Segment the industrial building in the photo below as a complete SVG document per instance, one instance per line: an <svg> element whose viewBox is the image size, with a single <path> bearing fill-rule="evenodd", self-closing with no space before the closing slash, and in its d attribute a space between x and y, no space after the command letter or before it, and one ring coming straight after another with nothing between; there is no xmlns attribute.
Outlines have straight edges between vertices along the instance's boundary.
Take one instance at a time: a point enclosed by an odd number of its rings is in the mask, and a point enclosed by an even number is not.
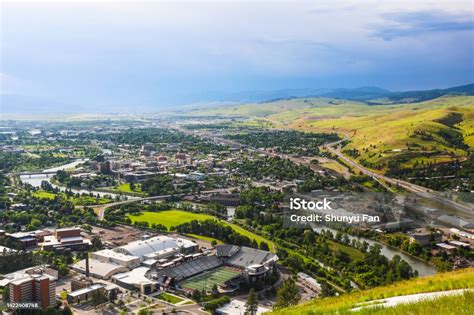
<svg viewBox="0 0 474 315"><path fill-rule="evenodd" d="M129 255L114 251L110 249L106 249L92 253L92 259L99 260L99 261L111 263L130 268L136 267L140 265L140 257Z"/></svg>
<svg viewBox="0 0 474 315"><path fill-rule="evenodd" d="M152 259L156 259L156 260L173 256L180 253L187 254L195 253L198 249L198 245L192 241L180 238L174 238L166 236L158 236L144 240L135 241L123 246L114 249L115 252L133 256L140 257L141 261Z"/></svg>
<svg viewBox="0 0 474 315"><path fill-rule="evenodd" d="M127 289L137 289L143 294L150 294L156 290L156 282L151 280L148 276L149 272L150 272L150 268L144 267L139 267L130 271L112 276L112 280L118 285Z"/></svg>
<svg viewBox="0 0 474 315"><path fill-rule="evenodd" d="M91 246L91 241L82 237L80 228L72 227L74 228L64 228L56 230L53 235L47 235L43 237L43 241L39 245L42 250L62 250L66 249L75 250L85 250Z"/></svg>
<svg viewBox="0 0 474 315"><path fill-rule="evenodd" d="M89 259L89 274L94 277L100 279L110 279L110 277L116 274L129 271L129 268L124 266L109 262L107 262L95 259ZM87 266L87 261L84 259L72 265L71 268L76 271L81 273L86 274Z"/></svg>

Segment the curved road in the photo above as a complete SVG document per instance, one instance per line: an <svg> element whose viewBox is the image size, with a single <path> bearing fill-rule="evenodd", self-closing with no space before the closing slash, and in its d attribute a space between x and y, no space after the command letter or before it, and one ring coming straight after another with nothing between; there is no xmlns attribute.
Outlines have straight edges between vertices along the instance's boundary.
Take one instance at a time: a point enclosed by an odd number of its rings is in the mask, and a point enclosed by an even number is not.
<svg viewBox="0 0 474 315"><path fill-rule="evenodd" d="M136 202L165 199L174 196L176 197L193 196L198 194L177 194L175 195L164 195L148 197L140 198L129 199L127 200L98 205L87 206L90 208L93 208L97 214L99 220L103 220L106 209L114 206L131 203ZM234 186L229 188L217 189L205 191L200 192L199 194L205 194L218 193L227 192L230 190L234 189Z"/></svg>
<svg viewBox="0 0 474 315"><path fill-rule="evenodd" d="M348 135L344 133L344 138L334 142L323 145L328 151L336 155L351 166L365 174L371 177L382 185L387 188L386 182L401 187L408 191L418 195L419 196L430 199L454 209L457 213L471 219L474 215L474 206L463 203L457 202L442 196L440 193L421 186L408 182L388 177L384 175L376 173L364 167L343 154L335 147L342 142L351 139ZM199 136L228 145L233 145L239 147L244 147L243 145L237 142L219 137L214 134L203 132L198 134L175 125L169 127L171 128L189 135ZM280 156L293 162L300 165L305 165L314 171L317 171L316 166L310 163L310 161L300 158L293 157L289 155L272 153L265 150L257 149L249 149L252 151L270 156Z"/></svg>
<svg viewBox="0 0 474 315"><path fill-rule="evenodd" d="M447 205L469 218L474 215L474 207L463 203L456 202L450 199L443 197L440 193L418 185L408 182L388 177L371 171L344 155L336 146L348 138L335 142L323 145L328 151L337 156L351 166L365 174L377 180L382 180L393 185L398 185L406 190L421 196Z"/></svg>

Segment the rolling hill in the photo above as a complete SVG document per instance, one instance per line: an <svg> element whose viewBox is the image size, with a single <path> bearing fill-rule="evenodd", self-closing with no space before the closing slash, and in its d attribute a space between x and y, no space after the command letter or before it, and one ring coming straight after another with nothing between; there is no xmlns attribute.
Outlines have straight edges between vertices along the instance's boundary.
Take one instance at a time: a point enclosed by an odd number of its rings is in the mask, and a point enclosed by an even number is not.
<svg viewBox="0 0 474 315"><path fill-rule="evenodd" d="M359 101L328 98L300 98L263 103L221 107L199 111L202 115L244 116L267 121L277 128L289 128L303 131L336 132L343 134L350 138L350 142L342 149L369 168L386 171L389 163L399 163L401 167L410 167L416 164L438 163L456 160L465 160L474 147L474 96L464 95L445 95L428 101L410 103L375 105Z"/></svg>

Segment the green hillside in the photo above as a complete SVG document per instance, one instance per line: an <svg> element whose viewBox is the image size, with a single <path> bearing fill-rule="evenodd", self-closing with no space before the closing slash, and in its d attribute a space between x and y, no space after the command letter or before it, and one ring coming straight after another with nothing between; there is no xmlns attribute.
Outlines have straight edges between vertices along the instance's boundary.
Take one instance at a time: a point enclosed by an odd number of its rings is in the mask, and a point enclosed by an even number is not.
<svg viewBox="0 0 474 315"><path fill-rule="evenodd" d="M420 293L444 291L469 288L474 288L474 269L470 268L446 273L440 273L430 277L418 278L400 282L388 286L378 287L373 289L346 294L338 297L320 298L286 309L282 309L272 312L271 314L358 314L474 314L474 293L472 292L454 296L444 297L428 302L420 302L409 304L400 304L392 308L380 308L371 309L367 308L357 312L349 311L353 308L371 304L370 301L386 298Z"/></svg>
<svg viewBox="0 0 474 315"><path fill-rule="evenodd" d="M306 98L283 100L268 103L218 107L196 112L200 114L217 115L239 115L261 120L265 119L277 128L290 128L305 131L328 132L338 132L349 137L351 142L342 150L369 168L386 171L389 163L396 163L402 168L420 164L439 163L465 159L474 147L474 96L455 96L447 95L424 102L382 105L370 105L363 102L326 98Z"/></svg>
<svg viewBox="0 0 474 315"><path fill-rule="evenodd" d="M445 97L421 103L391 106L366 106L364 110L354 109L334 118L325 118L305 115L289 124L291 128L315 131L337 131L350 136L350 142L343 150L367 166L374 169L386 170L389 162L399 162L402 167L409 167L415 164L439 163L459 159L464 159L474 147L474 97L470 96Z"/></svg>

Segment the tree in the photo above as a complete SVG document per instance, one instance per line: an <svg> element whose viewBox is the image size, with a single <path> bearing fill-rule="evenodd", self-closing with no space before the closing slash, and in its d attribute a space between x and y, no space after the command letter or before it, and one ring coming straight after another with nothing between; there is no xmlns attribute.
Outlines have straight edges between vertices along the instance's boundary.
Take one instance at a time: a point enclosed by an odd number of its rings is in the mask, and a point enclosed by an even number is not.
<svg viewBox="0 0 474 315"><path fill-rule="evenodd" d="M2 293L2 298L3 302L9 302L10 294L9 286L7 284L4 289Z"/></svg>
<svg viewBox="0 0 474 315"><path fill-rule="evenodd" d="M278 289L277 294L277 298L275 306L275 308L280 308L287 307L292 305L296 305L300 299L300 296L299 291L294 280L290 279L283 283L283 285Z"/></svg>
<svg viewBox="0 0 474 315"><path fill-rule="evenodd" d="M101 241L99 236L95 235L92 237L91 244L92 242L92 247L98 250L101 249L103 249L103 245L102 241Z"/></svg>
<svg viewBox="0 0 474 315"><path fill-rule="evenodd" d="M269 247L267 243L263 241L261 241L259 247L261 250L269 251Z"/></svg>
<svg viewBox="0 0 474 315"><path fill-rule="evenodd" d="M321 280L321 289L320 296L323 297L333 296L335 293L334 289L325 281L323 280Z"/></svg>
<svg viewBox="0 0 474 315"><path fill-rule="evenodd" d="M117 292L116 290L112 290L109 292L108 299L110 302L114 302L117 298Z"/></svg>
<svg viewBox="0 0 474 315"><path fill-rule="evenodd" d="M212 288L212 292L211 295L215 298L217 298L219 295L219 293L217 285L218 284L214 284Z"/></svg>
<svg viewBox="0 0 474 315"><path fill-rule="evenodd" d="M137 314L140 315L150 315L152 314L151 310L142 308L142 309L139 310Z"/></svg>
<svg viewBox="0 0 474 315"><path fill-rule="evenodd" d="M199 302L201 299L201 292L197 289L195 289L192 293L192 299L194 299L194 300Z"/></svg>
<svg viewBox="0 0 474 315"><path fill-rule="evenodd" d="M65 305L61 313L63 315L73 315L73 312L72 311L68 305Z"/></svg>
<svg viewBox="0 0 474 315"><path fill-rule="evenodd" d="M255 291L252 287L252 289L250 289L246 304L245 315L254 315L257 313L258 305L256 297Z"/></svg>

